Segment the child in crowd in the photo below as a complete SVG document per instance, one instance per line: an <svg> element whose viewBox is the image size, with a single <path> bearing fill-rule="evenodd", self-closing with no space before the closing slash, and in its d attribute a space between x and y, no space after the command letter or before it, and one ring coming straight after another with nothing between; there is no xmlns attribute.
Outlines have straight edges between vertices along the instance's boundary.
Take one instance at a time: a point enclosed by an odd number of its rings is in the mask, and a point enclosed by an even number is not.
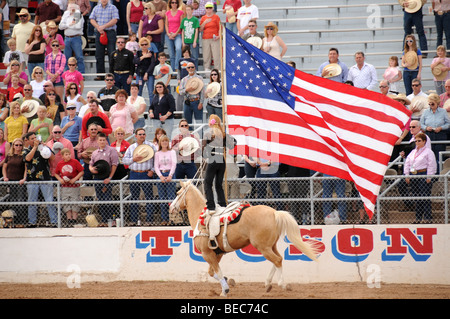
<svg viewBox="0 0 450 319"><path fill-rule="evenodd" d="M18 75L16 74L15 74L11 76L11 81L12 85L7 90L7 95L6 95L8 102L12 102L14 98L14 96L18 93L22 94L22 98L24 94L23 87L19 86L19 81L20 79Z"/></svg>
<svg viewBox="0 0 450 319"><path fill-rule="evenodd" d="M193 16L193 9L192 5L186 5L186 17L182 21L180 27L182 31L182 47L187 46L189 47L192 54L196 68L198 68L199 45L198 41L200 24L198 19Z"/></svg>
<svg viewBox="0 0 450 319"><path fill-rule="evenodd" d="M64 161L59 162L55 170L55 176L61 184L61 201L72 201L74 202L81 201L80 190L80 184L76 183L84 175L84 169L80 163L80 162L75 159L71 158L70 149L64 148L60 151ZM69 226L73 226L76 222L80 208L79 204L74 204L70 205L63 205L63 211L66 212L67 219Z"/></svg>
<svg viewBox="0 0 450 319"><path fill-rule="evenodd" d="M397 69L397 75L396 75L392 78L386 78L383 74L383 78L389 82L389 91L392 92L400 92L399 89L399 83L402 79L402 74L401 70L399 66L398 57L396 56L391 56L389 59L389 68L393 68Z"/></svg>
<svg viewBox="0 0 450 319"><path fill-rule="evenodd" d="M148 33L152 31L148 31L145 38L149 41L149 46L148 50L154 53L155 59L157 58L157 55L159 51L157 45L153 42L152 41L153 38L151 34Z"/></svg>
<svg viewBox="0 0 450 319"><path fill-rule="evenodd" d="M135 33L132 33L129 38L129 39L126 44L126 49L130 50L135 56L139 49L139 45L137 41L136 42L137 37Z"/></svg>
<svg viewBox="0 0 450 319"><path fill-rule="evenodd" d="M4 57L3 62L7 68L6 73L10 72L10 66L11 62L15 60L20 62L19 63L23 66L22 67L21 69L25 69L25 60L22 52L18 50L16 50L16 40L12 38L11 38L7 41L7 45L9 49L10 50L6 52Z"/></svg>
<svg viewBox="0 0 450 319"><path fill-rule="evenodd" d="M167 57L165 53L161 51L158 55L158 59L160 63L156 66L155 65L153 76L154 74L155 84L160 81L164 83L170 94L170 85L169 85L173 71L172 67L168 64L166 63ZM161 68L165 66L167 66L169 70L168 73L164 74L161 72Z"/></svg>

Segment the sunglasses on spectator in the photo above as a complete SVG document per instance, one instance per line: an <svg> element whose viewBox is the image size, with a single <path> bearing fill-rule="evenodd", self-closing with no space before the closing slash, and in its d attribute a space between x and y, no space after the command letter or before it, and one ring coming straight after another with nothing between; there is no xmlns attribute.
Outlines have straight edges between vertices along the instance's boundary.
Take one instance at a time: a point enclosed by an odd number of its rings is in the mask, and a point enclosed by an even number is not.
<svg viewBox="0 0 450 319"><path fill-rule="evenodd" d="M19 64L13 64L10 66L19 66Z"/></svg>
<svg viewBox="0 0 450 319"><path fill-rule="evenodd" d="M56 134L60 134L63 132L61 131L55 131L52 133Z"/></svg>
<svg viewBox="0 0 450 319"><path fill-rule="evenodd" d="M189 127L189 125L187 124L183 125L180 125L180 127Z"/></svg>
<svg viewBox="0 0 450 319"><path fill-rule="evenodd" d="M114 81L114 79L107 79L104 81Z"/></svg>
<svg viewBox="0 0 450 319"><path fill-rule="evenodd" d="M57 44L52 44L52 47L59 47L59 45Z"/></svg>
<svg viewBox="0 0 450 319"><path fill-rule="evenodd" d="M48 96L56 96L56 94L54 93L49 93Z"/></svg>
<svg viewBox="0 0 450 319"><path fill-rule="evenodd" d="M416 126L410 126L410 128L416 128Z"/></svg>
<svg viewBox="0 0 450 319"><path fill-rule="evenodd" d="M76 66L76 64L68 64L68 66Z"/></svg>
<svg viewBox="0 0 450 319"><path fill-rule="evenodd" d="M196 67L192 66L189 66L185 68L189 69L194 69Z"/></svg>
<svg viewBox="0 0 450 319"><path fill-rule="evenodd" d="M21 147L24 145L22 144L14 144L15 147Z"/></svg>

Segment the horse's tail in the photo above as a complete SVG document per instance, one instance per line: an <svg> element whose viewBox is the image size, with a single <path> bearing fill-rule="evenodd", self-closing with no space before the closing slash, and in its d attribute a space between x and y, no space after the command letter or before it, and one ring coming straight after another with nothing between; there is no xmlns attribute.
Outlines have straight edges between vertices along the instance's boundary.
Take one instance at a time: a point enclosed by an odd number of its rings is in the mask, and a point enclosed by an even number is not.
<svg viewBox="0 0 450 319"><path fill-rule="evenodd" d="M317 257L318 252L313 245L304 241L300 235L299 227L295 219L289 212L285 211L275 211L275 219L277 224L277 228L280 236L286 233L288 239L292 243L305 255L314 261L318 261L316 255Z"/></svg>

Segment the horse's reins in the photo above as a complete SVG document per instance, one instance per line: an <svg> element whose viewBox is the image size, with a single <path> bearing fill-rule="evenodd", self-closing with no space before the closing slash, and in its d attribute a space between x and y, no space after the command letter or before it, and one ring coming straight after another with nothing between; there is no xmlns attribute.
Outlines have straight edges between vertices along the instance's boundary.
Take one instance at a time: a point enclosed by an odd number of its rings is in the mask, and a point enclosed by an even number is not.
<svg viewBox="0 0 450 319"><path fill-rule="evenodd" d="M175 208L179 214L180 210L178 202L180 200L184 200L185 207L186 205L186 200L185 196L189 188L193 184L192 182L188 184L188 186L183 189L182 193L179 194L176 198L172 204L174 208L174 210ZM193 178L194 184L196 188L200 180L203 176L203 170L206 164L206 160L202 159L202 163Z"/></svg>

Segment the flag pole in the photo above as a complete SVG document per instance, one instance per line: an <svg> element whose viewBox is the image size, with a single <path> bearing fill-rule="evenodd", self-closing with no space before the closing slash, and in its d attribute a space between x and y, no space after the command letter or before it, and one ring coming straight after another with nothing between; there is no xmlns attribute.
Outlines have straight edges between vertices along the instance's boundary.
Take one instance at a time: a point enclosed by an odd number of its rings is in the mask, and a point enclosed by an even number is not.
<svg viewBox="0 0 450 319"><path fill-rule="evenodd" d="M225 135L228 130L227 128L228 122L226 116L227 115L226 108L227 103L226 102L226 79L225 66L226 52L224 52L224 48L227 46L223 44L226 39L226 32L223 32L224 25L220 24L219 35L220 46L221 68L220 66L221 72L221 83L222 105L222 119L223 125L225 129ZM226 147L224 147L224 161L225 165L224 182L225 200L226 199L228 203L228 193L227 172L227 167L226 169L227 161L227 154Z"/></svg>

